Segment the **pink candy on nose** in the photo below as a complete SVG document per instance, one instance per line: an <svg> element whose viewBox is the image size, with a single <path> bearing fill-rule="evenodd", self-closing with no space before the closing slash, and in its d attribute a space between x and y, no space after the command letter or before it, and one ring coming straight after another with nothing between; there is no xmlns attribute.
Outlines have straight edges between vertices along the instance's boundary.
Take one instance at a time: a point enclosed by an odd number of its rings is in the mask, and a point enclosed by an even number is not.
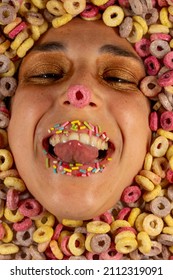
<svg viewBox="0 0 173 280"><path fill-rule="evenodd" d="M70 103L71 104L78 108L82 108L89 104L91 99L91 95L90 90L85 87L86 86L80 85L70 86L67 92L67 96Z"/></svg>

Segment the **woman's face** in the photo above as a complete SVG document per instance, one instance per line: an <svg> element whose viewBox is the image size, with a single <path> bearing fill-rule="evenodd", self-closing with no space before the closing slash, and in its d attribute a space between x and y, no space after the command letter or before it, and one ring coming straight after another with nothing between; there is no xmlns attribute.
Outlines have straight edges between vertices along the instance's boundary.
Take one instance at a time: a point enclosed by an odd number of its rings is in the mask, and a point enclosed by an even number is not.
<svg viewBox="0 0 173 280"><path fill-rule="evenodd" d="M112 207L116 203L125 187L131 184L135 176L142 167L143 162L150 140L150 132L148 124L149 103L138 88L139 82L145 75L143 64L131 46L126 40L119 37L114 29L106 26L100 21L94 22L88 22L79 19L75 19L66 25L58 29L49 29L36 45L24 59L20 67L18 88L12 102L11 121L8 129L10 146L18 169L29 190L40 203L60 220L63 218L87 220L101 214ZM84 129L71 130L71 124L66 125L66 131L59 136L58 128L49 133L51 127L78 120L84 128L84 122L90 123L90 127L100 127L109 139L103 140L105 134L99 136L88 128ZM104 166L104 171L94 172L88 171L87 176L78 171L64 173L59 166L76 166L76 162L82 163L82 167L85 171L100 166ZM45 163L48 157L50 165L58 164L58 172L54 172L52 168L48 168ZM102 153L98 152L100 138L104 149Z"/></svg>

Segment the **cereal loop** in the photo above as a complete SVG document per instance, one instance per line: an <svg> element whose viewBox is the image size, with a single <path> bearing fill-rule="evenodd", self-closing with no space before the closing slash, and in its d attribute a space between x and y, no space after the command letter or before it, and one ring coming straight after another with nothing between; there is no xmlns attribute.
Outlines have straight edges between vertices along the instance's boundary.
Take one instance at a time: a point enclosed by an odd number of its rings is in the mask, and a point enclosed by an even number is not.
<svg viewBox="0 0 173 280"><path fill-rule="evenodd" d="M83 234L79 233L74 233L70 236L68 244L68 247L71 253L75 256L79 256L83 254L85 250L85 238ZM78 243L78 246L75 245Z"/></svg>

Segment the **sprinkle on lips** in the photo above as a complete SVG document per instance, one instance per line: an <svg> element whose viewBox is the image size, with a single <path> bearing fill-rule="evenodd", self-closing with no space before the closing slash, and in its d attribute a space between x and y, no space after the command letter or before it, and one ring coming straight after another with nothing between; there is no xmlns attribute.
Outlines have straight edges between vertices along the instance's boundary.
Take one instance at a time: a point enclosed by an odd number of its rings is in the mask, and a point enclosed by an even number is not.
<svg viewBox="0 0 173 280"><path fill-rule="evenodd" d="M107 163L112 160L111 156L114 151L114 145L110 142L106 132L101 132L101 128L98 126L86 121L82 121L78 120L66 121L62 124L58 123L48 129L49 136L43 139L43 151L46 157L46 168L52 167L54 172L54 173L65 174L69 176L73 176L84 177L101 172L105 169ZM68 104L72 104L75 108L83 108L88 105L90 105L91 95L90 91L85 86L81 85L76 85L70 87L67 92Z"/></svg>

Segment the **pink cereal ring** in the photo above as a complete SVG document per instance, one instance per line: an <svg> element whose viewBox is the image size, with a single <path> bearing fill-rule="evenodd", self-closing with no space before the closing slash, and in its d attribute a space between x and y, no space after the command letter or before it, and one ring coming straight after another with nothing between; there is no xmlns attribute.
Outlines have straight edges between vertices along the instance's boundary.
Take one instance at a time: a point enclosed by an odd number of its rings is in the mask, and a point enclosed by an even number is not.
<svg viewBox="0 0 173 280"><path fill-rule="evenodd" d="M123 256L123 254L116 251L115 246L116 245L112 243L109 249L104 252L100 253L99 259L102 260L121 260Z"/></svg>
<svg viewBox="0 0 173 280"><path fill-rule="evenodd" d="M126 187L122 193L121 197L121 201L125 202L126 203L136 202L140 197L141 195L141 191L139 187L137 186L129 186L127 187Z"/></svg>
<svg viewBox="0 0 173 280"><path fill-rule="evenodd" d="M173 84L173 70L169 70L171 71L167 71L167 72L162 74L158 79L158 85L162 87L168 86Z"/></svg>
<svg viewBox="0 0 173 280"><path fill-rule="evenodd" d="M57 259L52 252L50 248L51 247L48 247L45 252L45 254L48 260L57 260Z"/></svg>
<svg viewBox="0 0 173 280"><path fill-rule="evenodd" d="M166 173L166 179L171 183L173 183L173 170L169 169L168 169Z"/></svg>
<svg viewBox="0 0 173 280"><path fill-rule="evenodd" d="M163 59L163 62L166 67L170 69L173 69L173 51L171 51L165 55Z"/></svg>
<svg viewBox="0 0 173 280"><path fill-rule="evenodd" d="M13 188L10 188L7 192L6 202L7 206L10 210L16 210L18 206L19 199L19 195L18 191Z"/></svg>
<svg viewBox="0 0 173 280"><path fill-rule="evenodd" d="M103 221L109 224L111 224L113 221L113 217L111 213L107 211L106 212L97 217L93 218L93 220L98 220Z"/></svg>
<svg viewBox="0 0 173 280"><path fill-rule="evenodd" d="M20 222L17 222L13 224L13 229L16 231L25 231L31 227L32 225L32 220L30 218L26 217Z"/></svg>
<svg viewBox="0 0 173 280"><path fill-rule="evenodd" d="M160 63L158 59L154 56L149 56L144 60L144 64L146 68L146 70L148 74L148 75L153 76L157 75L158 71L159 73L160 67Z"/></svg>
<svg viewBox="0 0 173 280"><path fill-rule="evenodd" d="M62 251L65 255L69 257L73 255L72 254L69 250L68 247L68 243L70 236L67 236L63 237L63 238L60 245Z"/></svg>
<svg viewBox="0 0 173 280"><path fill-rule="evenodd" d="M171 111L166 111L162 113L160 117L160 123L163 129L169 131L173 130L173 112Z"/></svg>
<svg viewBox="0 0 173 280"><path fill-rule="evenodd" d="M159 120L157 112L153 111L155 112L151 112L149 118L149 125L151 130L153 131L157 131L158 127L158 124Z"/></svg>
<svg viewBox="0 0 173 280"><path fill-rule="evenodd" d="M131 227L122 227L116 230L116 235L124 231L128 231L133 232L136 236L137 232L135 229L136 228Z"/></svg>
<svg viewBox="0 0 173 280"><path fill-rule="evenodd" d="M20 24L16 26L13 30L9 32L8 37L9 35L9 38L13 39L23 30L27 27L27 24L25 22L21 22Z"/></svg>
<svg viewBox="0 0 173 280"><path fill-rule="evenodd" d="M73 85L75 86L70 86L67 92L67 96L68 100L74 107L78 108L82 108L88 105L89 105L91 98L91 93L89 89L86 86L82 85Z"/></svg>
<svg viewBox="0 0 173 280"><path fill-rule="evenodd" d="M87 260L99 260L99 254L90 252L86 252L86 256Z"/></svg>
<svg viewBox="0 0 173 280"><path fill-rule="evenodd" d="M19 209L18 209L20 213L27 217L32 217L36 216L40 213L42 208L41 207L41 206L38 201L34 200L36 199L29 198L31 199L27 198L29 199L24 200L19 207Z"/></svg>
<svg viewBox="0 0 173 280"><path fill-rule="evenodd" d="M55 229L54 232L53 237L52 235L52 240L58 240L58 238L63 228L63 225L62 224L58 224Z"/></svg>
<svg viewBox="0 0 173 280"><path fill-rule="evenodd" d="M150 40L145 38L142 38L140 41L136 42L134 46L136 51L139 55L141 57L145 57L149 55L150 53Z"/></svg>
<svg viewBox="0 0 173 280"><path fill-rule="evenodd" d="M129 207L124 207L124 208L120 210L116 218L118 220L123 220L127 217L131 210L131 208Z"/></svg>
<svg viewBox="0 0 173 280"><path fill-rule="evenodd" d="M158 39L166 41L170 41L172 37L170 36L172 35L161 33L153 33L155 34L151 34L150 38L151 42Z"/></svg>
<svg viewBox="0 0 173 280"><path fill-rule="evenodd" d="M6 231L1 222L0 224L0 239L1 241L4 237L6 233Z"/></svg>
<svg viewBox="0 0 173 280"><path fill-rule="evenodd" d="M85 17L83 18L87 17L85 18L91 18L97 16L97 15L99 12L99 7L95 6L91 4L86 4L86 6L85 10L81 13L80 12L80 16Z"/></svg>
<svg viewBox="0 0 173 280"><path fill-rule="evenodd" d="M168 6L168 4L166 0L158 0L158 4L161 8L162 7Z"/></svg>
<svg viewBox="0 0 173 280"><path fill-rule="evenodd" d="M129 8L130 6L129 1L127 0L118 0L119 5L125 8Z"/></svg>

